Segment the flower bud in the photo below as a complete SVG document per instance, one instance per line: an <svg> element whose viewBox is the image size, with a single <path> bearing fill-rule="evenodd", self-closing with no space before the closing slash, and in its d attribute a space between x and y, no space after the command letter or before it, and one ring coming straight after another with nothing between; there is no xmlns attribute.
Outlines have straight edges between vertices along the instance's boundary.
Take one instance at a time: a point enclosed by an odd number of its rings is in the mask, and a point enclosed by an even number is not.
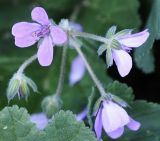
<svg viewBox="0 0 160 141"><path fill-rule="evenodd" d="M58 95L54 95L52 96L48 96L44 98L41 105L42 107L43 112L46 113L47 117L50 118L61 109L62 105L62 101Z"/></svg>
<svg viewBox="0 0 160 141"><path fill-rule="evenodd" d="M37 87L34 81L23 74L19 73L15 73L11 79L8 86L7 91L7 96L8 102L11 100L17 95L19 99L21 98L25 98L27 100L28 97L30 93L29 85L31 87L34 92L38 92Z"/></svg>

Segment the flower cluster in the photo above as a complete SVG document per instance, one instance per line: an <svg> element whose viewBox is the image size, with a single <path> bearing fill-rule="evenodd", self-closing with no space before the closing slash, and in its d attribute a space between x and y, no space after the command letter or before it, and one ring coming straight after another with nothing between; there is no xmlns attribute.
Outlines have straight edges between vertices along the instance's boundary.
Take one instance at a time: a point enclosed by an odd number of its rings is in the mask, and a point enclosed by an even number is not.
<svg viewBox="0 0 160 141"><path fill-rule="evenodd" d="M86 68L100 93L102 97L108 94L103 87L94 73L81 50L83 44L79 37L92 39L101 42L102 44L98 49L98 55L106 54L106 62L108 67L112 66L114 61L118 69L119 74L123 77L129 74L132 67L132 59L129 53L132 49L139 47L146 42L149 36L149 33L147 29L141 32L132 34L132 29L127 29L123 30L116 33L116 26L112 26L107 32L105 37L99 36L92 34L83 32L82 26L76 23L70 21L66 19L62 19L58 26L53 21L49 19L47 14L45 10L41 7L37 7L32 10L31 15L32 19L35 23L24 22L16 23L12 28L12 33L15 38L15 45L22 48L29 47L38 42L38 50L37 54L38 60L41 66L47 66L51 65L53 58L53 46L70 46L77 51L78 55L73 61L71 67L69 78L70 85L73 85L77 82L81 80L84 75ZM138 122L132 119L122 107L122 106L127 104L124 101L122 105L120 103L113 100L114 95L111 99L102 99L99 108L97 110L95 124L94 126L97 137L100 140L102 132L102 126L105 131L109 137L115 139L119 137L123 134L125 125L131 130L136 131L140 128L141 124ZM21 96L21 92L28 97L28 89L27 85L31 86L32 90L37 90L37 88L33 81L32 81L23 75L18 79L16 74L10 82L8 92L8 96L11 100L18 92L18 96ZM63 106L58 93L58 97L54 96L50 96L46 97L42 103L42 107L44 112L46 112L49 118ZM44 114L32 115L31 120L36 123L39 128L42 129L48 124L48 120ZM81 114L77 116L77 120L82 120L87 114L87 108ZM24 88L24 84L27 89L27 93ZM60 79L64 77L60 75ZM115 96L118 100L120 99ZM63 70L62 75L64 75ZM16 87L12 88L14 87L16 83ZM29 64L25 65L25 67Z"/></svg>

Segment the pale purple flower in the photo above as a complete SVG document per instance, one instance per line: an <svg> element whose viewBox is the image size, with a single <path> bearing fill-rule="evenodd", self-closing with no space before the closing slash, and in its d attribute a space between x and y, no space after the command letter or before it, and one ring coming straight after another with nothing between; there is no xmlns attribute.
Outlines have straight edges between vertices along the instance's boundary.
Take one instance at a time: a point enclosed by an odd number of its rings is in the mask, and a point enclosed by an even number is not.
<svg viewBox="0 0 160 141"><path fill-rule="evenodd" d="M109 43L108 43L101 45L98 51L99 56L100 55L105 51L106 51L106 59L109 67L112 66L114 60L118 69L119 74L123 77L125 77L130 71L132 67L132 59L129 53L132 49L132 48L136 48L141 46L141 45L145 43L149 36L149 33L147 29L143 31L138 33L132 34L132 30L126 29L127 30L123 30L115 34L116 30L116 27L114 26L110 28L106 35L107 40L108 38Z"/></svg>
<svg viewBox="0 0 160 141"><path fill-rule="evenodd" d="M71 68L69 76L69 84L72 86L76 83L82 79L85 73L86 68L84 63L81 57L78 55L73 61L71 65ZM80 24L73 22L70 21L69 24L70 30L74 30L81 31L83 30L83 28Z"/></svg>
<svg viewBox="0 0 160 141"><path fill-rule="evenodd" d="M132 67L132 59L130 55L129 56L128 52L126 52L131 50L131 48L135 48L139 47L143 44L145 43L149 36L148 30L144 30L144 31L134 34L130 34L120 37L119 37L116 39L120 42L122 49L123 50L118 50L114 49L112 50L113 58L113 59L115 62L119 72L122 77L127 76L130 71Z"/></svg>
<svg viewBox="0 0 160 141"><path fill-rule="evenodd" d="M88 109L86 108L76 116L76 118L79 122L80 121L84 120L87 116Z"/></svg>
<svg viewBox="0 0 160 141"><path fill-rule="evenodd" d="M79 31L83 32L81 31L83 31L83 26L82 28L81 24L75 23L77 22L69 21L69 25L71 29Z"/></svg>
<svg viewBox="0 0 160 141"><path fill-rule="evenodd" d="M58 26L54 24L50 21L46 12L43 8L39 7L37 7L33 9L31 13L32 20L36 22L35 23L23 22L16 23L12 28L12 34L14 35L15 39L15 45L22 48L31 46L32 45L39 41L38 47L38 51L37 56L38 54L38 60L41 66L47 66L51 64L53 59L53 46L56 45L60 45L64 44L67 40L67 34Z"/></svg>
<svg viewBox="0 0 160 141"><path fill-rule="evenodd" d="M84 63L81 57L78 55L72 62L70 73L69 78L69 84L72 86L76 83L82 79L85 73L86 68Z"/></svg>
<svg viewBox="0 0 160 141"><path fill-rule="evenodd" d="M130 117L127 113L122 107L115 103L111 101L103 101L101 106L98 111L97 114L94 127L95 129L96 135L99 140L101 138L102 130L102 126L108 136L114 139L118 138L123 134L124 130L124 126L126 126L131 130L136 131L140 128L141 124Z"/></svg>
<svg viewBox="0 0 160 141"><path fill-rule="evenodd" d="M37 127L37 128L42 130L48 125L48 121L49 121L47 117L44 113L35 113L37 114L32 114L31 117L31 122L35 123Z"/></svg>

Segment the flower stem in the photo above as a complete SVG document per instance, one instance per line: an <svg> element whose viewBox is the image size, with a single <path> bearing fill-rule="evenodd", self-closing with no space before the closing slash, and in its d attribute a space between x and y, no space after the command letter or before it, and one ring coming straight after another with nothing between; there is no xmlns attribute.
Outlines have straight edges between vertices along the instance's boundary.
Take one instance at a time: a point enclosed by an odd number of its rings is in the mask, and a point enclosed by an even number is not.
<svg viewBox="0 0 160 141"><path fill-rule="evenodd" d="M17 72L17 73L22 74L23 72L26 68L27 67L35 60L37 59L37 54L34 54L34 55L27 59L19 68Z"/></svg>
<svg viewBox="0 0 160 141"><path fill-rule="evenodd" d="M75 31L77 32L71 33L74 35L72 36L77 36L90 39L95 40L100 42L107 43L108 41L109 40L104 37L92 34L91 33L81 32Z"/></svg>
<svg viewBox="0 0 160 141"><path fill-rule="evenodd" d="M68 46L65 45L63 48L62 55L61 65L60 70L60 74L58 82L58 85L56 91L56 95L59 96L62 92L64 82L65 68L66 64L67 52Z"/></svg>
<svg viewBox="0 0 160 141"><path fill-rule="evenodd" d="M80 48L80 45L73 39L72 38L71 42L74 47L78 53L81 57L83 61L84 62L87 69L92 79L99 91L102 96L106 96L107 94L105 91L105 90L102 85L100 81L98 79L94 73L87 60L86 59L86 58Z"/></svg>

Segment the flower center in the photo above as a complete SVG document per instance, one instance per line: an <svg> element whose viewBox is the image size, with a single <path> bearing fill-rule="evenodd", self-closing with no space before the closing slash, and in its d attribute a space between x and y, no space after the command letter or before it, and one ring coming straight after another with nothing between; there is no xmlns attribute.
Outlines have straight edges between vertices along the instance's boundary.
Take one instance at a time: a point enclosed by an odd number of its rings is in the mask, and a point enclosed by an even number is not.
<svg viewBox="0 0 160 141"><path fill-rule="evenodd" d="M39 38L43 37L47 35L49 35L50 31L50 25L45 25L41 26L41 29L34 32L33 32L32 36L34 37L38 37Z"/></svg>

